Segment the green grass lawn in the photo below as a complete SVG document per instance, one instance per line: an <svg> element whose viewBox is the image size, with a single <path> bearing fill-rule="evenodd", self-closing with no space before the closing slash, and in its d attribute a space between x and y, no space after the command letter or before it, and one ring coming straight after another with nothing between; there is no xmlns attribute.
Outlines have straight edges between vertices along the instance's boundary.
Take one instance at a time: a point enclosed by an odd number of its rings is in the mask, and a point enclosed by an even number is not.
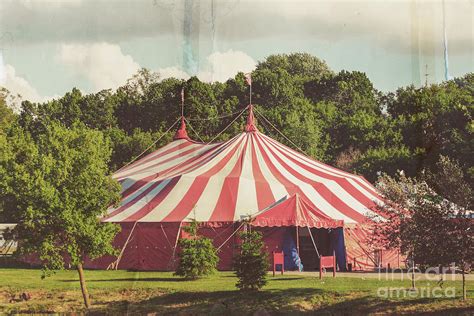
<svg viewBox="0 0 474 316"><path fill-rule="evenodd" d="M235 289L236 278L232 272L221 272L208 278L191 281L185 281L167 272L90 271L86 271L86 276L93 303L92 314L144 314L156 312L158 314L200 314L235 315L250 314L263 309L272 314L314 313L319 312L329 314L406 313L432 312L442 314L462 314L471 315L474 311L474 289L468 285L468 300L464 302L456 298L432 298L426 294L415 297L383 298L377 295L377 288L410 288L410 280L391 281L360 277L344 277L342 273L336 278L327 277L322 280L309 275L286 275L274 277L269 276L267 286L257 293L241 293ZM0 313L13 313L17 312L38 313L84 312L78 277L76 271L62 271L42 281L40 270L26 269L0 269ZM444 281L443 288L455 287L459 298L461 287L461 281ZM33 297L28 301L10 301L13 295L19 296L23 292L28 292ZM419 281L417 285L421 288L439 288L435 281Z"/></svg>

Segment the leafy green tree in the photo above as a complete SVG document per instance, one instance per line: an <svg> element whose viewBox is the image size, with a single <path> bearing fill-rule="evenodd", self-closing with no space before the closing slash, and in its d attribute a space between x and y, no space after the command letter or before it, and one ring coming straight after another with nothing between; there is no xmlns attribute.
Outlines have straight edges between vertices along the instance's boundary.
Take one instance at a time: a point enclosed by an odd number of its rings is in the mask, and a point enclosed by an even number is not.
<svg viewBox="0 0 474 316"><path fill-rule="evenodd" d="M466 173L466 177L472 186L474 182L469 172L473 167L472 156L474 149L473 135L474 131L474 97L471 90L474 85L474 76L467 75L461 78L438 85L433 85L421 88L416 88L412 86L398 89L395 93L389 96L387 102L387 111L396 121L402 133L404 144L413 152L417 152L421 154L418 170L433 168L441 154L457 159Z"/></svg>
<svg viewBox="0 0 474 316"><path fill-rule="evenodd" d="M441 154L458 160L469 184L474 188L474 166L471 158L474 152L474 73L439 84L418 88L410 86L385 94L376 89L364 72L343 70L335 74L320 58L303 53L269 55L258 64L252 75L253 102L255 109L266 117L272 125L257 114L257 123L260 130L288 146L306 153L312 157L331 164L343 161L353 148L360 153L350 164L344 164L348 171L360 173L373 182L379 171L394 175L398 169L405 171L408 176L415 176L425 169L432 170ZM35 139L46 132L46 127L53 121L70 127L79 121L91 128L103 131L112 142L113 156L110 164L111 170L115 170L139 154L172 125L181 114L181 89L185 88L185 104L184 113L188 121L188 133L192 139L205 141L224 141L241 132L245 121L245 114L233 122L239 112L249 104L249 89L242 72L224 83L206 83L194 77L186 81L173 78L161 80L158 74L142 68L123 86L114 91L107 90L85 95L75 88L58 99L41 103L23 102L18 121ZM161 146L172 138L164 137L155 147Z"/></svg>
<svg viewBox="0 0 474 316"><path fill-rule="evenodd" d="M100 132L88 129L80 125L74 125L70 128L66 128L57 123L52 123L45 127L45 133L36 136L34 140L29 133L19 128L13 129L7 137L1 139L0 146L7 147L0 157L1 200L6 202L1 215L12 220L17 224L10 237L18 241L20 246L17 252L20 256L34 254L38 256L44 269L44 277L52 271L64 268L65 264L70 264L78 270L85 306L91 307L83 270L83 263L88 258L96 258L106 254L115 254L112 242L119 229L118 225L100 222L100 218L111 204L119 202L120 185L109 176L107 163L110 155L110 145Z"/></svg>
<svg viewBox="0 0 474 316"><path fill-rule="evenodd" d="M257 70L267 69L273 71L278 68L283 69L292 76L298 77L304 81L311 79L320 79L324 77L332 76L333 72L329 68L325 61L318 58L307 53L293 53L291 54L283 54L271 55L257 65Z"/></svg>
<svg viewBox="0 0 474 316"><path fill-rule="evenodd" d="M217 251L213 244L211 239L198 235L198 223L196 220L192 220L189 224L183 227L183 230L189 235L185 238L179 239L180 255L179 253L180 260L175 274L190 279L196 279L199 277L206 276L215 273L218 261Z"/></svg>
<svg viewBox="0 0 474 316"><path fill-rule="evenodd" d="M384 197L387 204L381 205L377 208L388 219L384 221L375 221L373 225L373 237L375 244L388 248L398 248L416 262L433 266L448 265L455 262L462 271L463 279L463 298L466 299L465 280L465 273L471 269L472 259L474 255L474 224L468 213L472 208L473 191L465 180L462 170L458 164L445 157L441 157L437 164L437 173L426 172L424 177L418 179L406 177L402 172L397 179L384 174L378 180L377 187ZM436 190L430 187L429 183L436 183ZM414 288L414 278L411 284Z"/></svg>
<svg viewBox="0 0 474 316"><path fill-rule="evenodd" d="M173 135L170 133L162 137L159 142L155 143L165 131L159 131L155 133L143 131L138 128L134 130L131 135L126 134L123 130L117 128L114 128L103 131L104 135L109 138L113 148L109 163L110 171L114 172L123 167L128 163L137 157L141 157L164 145L171 140Z"/></svg>
<svg viewBox="0 0 474 316"><path fill-rule="evenodd" d="M258 290L268 283L266 279L269 265L268 256L264 249L264 244L262 240L262 235L260 232L247 230L239 234L241 240L239 252L235 260L236 273L238 280L236 287L242 290Z"/></svg>

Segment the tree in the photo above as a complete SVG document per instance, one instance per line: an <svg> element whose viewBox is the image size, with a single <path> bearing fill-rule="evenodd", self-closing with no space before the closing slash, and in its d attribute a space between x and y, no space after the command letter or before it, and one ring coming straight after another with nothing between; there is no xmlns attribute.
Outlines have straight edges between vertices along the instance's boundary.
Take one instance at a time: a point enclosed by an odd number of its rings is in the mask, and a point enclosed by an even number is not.
<svg viewBox="0 0 474 316"><path fill-rule="evenodd" d="M403 138L403 142L410 151L419 153L416 160L411 163L417 165L417 173L423 169L433 169L440 155L444 155L458 160L472 188L474 182L474 178L468 170L474 170L472 156L474 149L473 135L474 131L474 96L472 92L474 85L474 77L471 73L464 77L442 83L442 84L419 88L412 86L401 88L394 93L388 96L386 102L388 114L393 118L401 131Z"/></svg>
<svg viewBox="0 0 474 316"><path fill-rule="evenodd" d="M257 65L257 70L266 69L273 71L277 68L283 69L291 75L301 78L305 81L309 79L320 79L324 77L333 75L333 72L329 68L325 61L318 58L307 53L293 53L291 54L285 54L271 55Z"/></svg>
<svg viewBox="0 0 474 316"><path fill-rule="evenodd" d="M138 128L132 131L131 135L127 135L123 130L117 128L113 128L103 131L104 135L109 138L112 145L112 154L109 162L110 170L111 172L115 172L129 163L134 159L138 157L142 158L146 154L167 143L171 140L173 134L164 135L164 131L159 131L155 133L142 131L142 130ZM163 135L163 136L159 142L155 144L153 143ZM147 149L148 147L148 151L144 152Z"/></svg>
<svg viewBox="0 0 474 316"><path fill-rule="evenodd" d="M463 275L463 298L466 298L464 273L469 270L474 253L474 223L467 213L472 207L472 190L465 181L461 168L455 163L446 157L442 157L437 164L438 168L437 173L426 172L427 175L419 179L415 178L410 178L401 173L397 179L391 177L385 174L380 177L377 186L387 203L378 207L378 211L385 217L387 221L374 221L373 228L373 237L376 244L389 248L398 248L418 263L435 266L440 265L447 265L454 262L461 268ZM429 186L428 182L437 182L436 190Z"/></svg>
<svg viewBox="0 0 474 316"><path fill-rule="evenodd" d="M239 235L241 239L240 251L235 261L236 274L239 280L236 285L240 290L258 290L264 286L267 282L266 278L269 264L267 253L263 250L264 245L262 239L262 235L260 232L248 230L240 233Z"/></svg>
<svg viewBox="0 0 474 316"><path fill-rule="evenodd" d="M107 163L110 155L110 146L100 131L89 130L82 125L75 125L70 128L66 128L56 122L44 127L45 133L37 136L33 139L29 133L17 127L6 138L6 143L0 142L0 146L8 146L7 154L0 155L0 179L7 179L1 183L1 201L7 201L1 214L19 224L11 232L10 237L18 241L20 246L16 254L20 256L35 254L40 259L44 277L68 264L76 268L78 272L85 305L89 309L90 302L83 271L83 264L87 258L93 259L106 254L116 254L112 242L119 229L115 224L101 222L100 218L111 204L118 202L120 189L119 184L109 176Z"/></svg>
<svg viewBox="0 0 474 316"><path fill-rule="evenodd" d="M217 255L217 250L213 245L211 239L198 235L198 222L193 219L189 224L183 227L183 229L189 236L179 239L180 253L180 261L175 274L190 279L197 279L198 277L205 276L215 273L217 264L219 259Z"/></svg>

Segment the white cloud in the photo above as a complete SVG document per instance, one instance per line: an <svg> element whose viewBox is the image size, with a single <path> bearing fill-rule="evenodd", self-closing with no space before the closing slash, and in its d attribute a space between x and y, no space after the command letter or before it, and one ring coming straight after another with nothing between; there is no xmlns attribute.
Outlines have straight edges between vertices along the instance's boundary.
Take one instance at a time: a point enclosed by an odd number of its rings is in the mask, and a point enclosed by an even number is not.
<svg viewBox="0 0 474 316"><path fill-rule="evenodd" d="M19 109L21 101L24 100L28 100L32 102L44 102L58 97L57 95L51 96L41 96L39 92L25 79L21 76L17 74L15 69L12 65L0 63L3 68L2 74L3 80L0 81L1 86L5 87L14 97L15 95L13 106L15 110ZM19 96L19 98L15 97Z"/></svg>
<svg viewBox="0 0 474 316"><path fill-rule="evenodd" d="M74 74L81 76L89 80L95 91L105 89L114 89L126 83L127 79L131 78L141 67L131 56L123 54L119 45L107 43L95 43L91 44L62 44L57 59L71 69ZM230 78L233 78L239 71L244 72L249 72L255 69L256 63L251 57L241 51L229 50L225 52L215 52L207 57L207 62L200 68L204 69L198 74L200 80L208 82L217 81L224 82ZM173 77L180 79L187 79L191 76L178 66L171 66L156 70L159 74L161 79Z"/></svg>
<svg viewBox="0 0 474 316"><path fill-rule="evenodd" d="M5 68L5 75L4 86L9 90L11 94L16 95L20 95L23 100L29 100L35 102L40 101L43 99L35 88L31 86L29 82L21 76L17 75L16 71L14 67L6 63Z"/></svg>
<svg viewBox="0 0 474 316"><path fill-rule="evenodd" d="M178 67L173 66L173 67L160 68L157 72L159 73L161 79L171 78L171 77L179 79L183 79L187 80L190 77L188 73Z"/></svg>
<svg viewBox="0 0 474 316"><path fill-rule="evenodd" d="M95 43L91 44L61 44L58 60L71 69L76 75L83 76L91 82L95 90L109 89L110 88L114 89L126 83L127 79L131 78L140 68L140 65L134 61L132 57L123 53L118 45L107 43Z"/></svg>
<svg viewBox="0 0 474 316"><path fill-rule="evenodd" d="M256 62L248 55L241 51L229 50L225 52L215 52L208 56L207 60L208 64L204 66L204 70L197 75L202 81L217 81L224 82L230 78L233 78L238 72L242 72L246 73L252 71L256 66Z"/></svg>
<svg viewBox="0 0 474 316"><path fill-rule="evenodd" d="M122 85L140 69L140 65L129 55L124 55L119 46L107 43L97 43L93 44L63 44L57 57L60 61L72 70L74 74L84 77L92 83L95 91L106 89L114 89ZM224 52L216 52L208 56L206 64L202 66L203 71L198 76L203 82L218 81L223 82L233 77L239 72L250 72L255 68L256 62L244 52L231 50ZM0 84L5 87L14 95L20 95L22 100L28 100L34 102L43 102L59 96L42 96L25 78L18 74L13 66L8 64L3 65L0 54ZM191 76L177 66L157 69L161 79L173 77L180 79L187 79Z"/></svg>

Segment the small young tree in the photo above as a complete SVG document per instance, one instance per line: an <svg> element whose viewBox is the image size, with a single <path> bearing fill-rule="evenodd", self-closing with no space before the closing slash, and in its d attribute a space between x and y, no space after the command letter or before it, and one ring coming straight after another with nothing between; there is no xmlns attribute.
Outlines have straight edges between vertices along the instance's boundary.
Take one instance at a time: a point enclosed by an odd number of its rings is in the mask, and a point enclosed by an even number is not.
<svg viewBox="0 0 474 316"><path fill-rule="evenodd" d="M194 218L188 226L184 226L183 229L189 236L186 238L182 238L179 240L180 252L179 256L180 258L178 266L175 274L190 279L196 279L199 277L206 276L215 273L219 258L218 258L216 249L213 244L211 239L198 235L198 223Z"/></svg>
<svg viewBox="0 0 474 316"><path fill-rule="evenodd" d="M269 265L268 256L263 248L264 244L262 240L262 236L260 232L252 231L248 230L240 233L239 235L241 239L240 251L235 261L236 274L239 280L235 286L241 290L258 290L264 286L267 282L266 278Z"/></svg>
<svg viewBox="0 0 474 316"><path fill-rule="evenodd" d="M473 220L467 216L467 212L472 206L472 192L469 186L464 180L461 168L455 163L445 157L441 157L435 173L425 172L421 179L408 178L402 172L396 180L387 175L383 175L378 179L377 187L386 200L385 204L378 207L379 211L386 217L386 221L375 221L372 227L374 242L387 248L398 248L411 259L419 263L433 266L442 265L447 265L454 262L461 268L463 275L463 298L466 297L464 273L470 269L471 262L474 257L474 231ZM427 182L437 182L436 191L429 186Z"/></svg>
<svg viewBox="0 0 474 316"><path fill-rule="evenodd" d="M77 269L85 306L90 308L90 301L84 276L83 265L86 258L94 258L115 253L112 242L119 228L116 224L101 223L100 218L109 206L119 200L120 185L108 175L107 161L110 155L110 146L101 133L78 125L68 130L55 122L44 127L44 133L32 136L20 128L13 128L0 144L0 179L0 197L4 204L1 216L18 223L9 236L19 242L17 255L21 256L34 254L39 257L43 268L43 278L55 270L63 269L65 265L69 264Z"/></svg>

